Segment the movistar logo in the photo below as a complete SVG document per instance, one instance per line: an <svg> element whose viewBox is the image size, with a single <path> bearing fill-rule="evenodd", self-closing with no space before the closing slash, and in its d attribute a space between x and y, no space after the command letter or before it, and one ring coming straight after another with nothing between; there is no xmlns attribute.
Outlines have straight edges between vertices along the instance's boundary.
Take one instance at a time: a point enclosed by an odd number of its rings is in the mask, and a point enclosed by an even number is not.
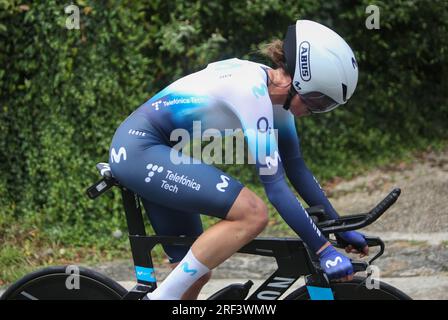
<svg viewBox="0 0 448 320"><path fill-rule="evenodd" d="M127 159L126 149L124 147L120 147L117 153L115 149L116 148L112 148L111 153L111 162L114 163L119 163L121 160L122 157L124 161L125 160Z"/></svg>
<svg viewBox="0 0 448 320"><path fill-rule="evenodd" d="M221 192L225 192L225 188L227 188L229 184L228 185L228 181L231 179L228 177L223 175L219 176L221 177L222 183L218 183L216 186L217 190Z"/></svg>
<svg viewBox="0 0 448 320"><path fill-rule="evenodd" d="M358 65L355 58L353 56L351 60L354 70L355 69L358 67Z"/></svg>
<svg viewBox="0 0 448 320"><path fill-rule="evenodd" d="M325 265L326 265L327 268L334 267L339 263L342 263L342 258L339 256L337 257L333 260L327 260Z"/></svg>
<svg viewBox="0 0 448 320"><path fill-rule="evenodd" d="M188 267L188 263L186 262L184 262L182 266L183 271L186 273L191 273L191 276L194 276L197 272L197 270L195 269L189 269Z"/></svg>
<svg viewBox="0 0 448 320"><path fill-rule="evenodd" d="M272 166L277 167L278 165L279 160L281 161L280 157L277 151L274 152L274 157L267 156L266 159L266 163L269 169L271 169Z"/></svg>
<svg viewBox="0 0 448 320"><path fill-rule="evenodd" d="M309 42L305 41L304 41L300 44L299 49L299 61L300 77L301 77L303 81L308 81L311 79L310 60L310 46Z"/></svg>
<svg viewBox="0 0 448 320"><path fill-rule="evenodd" d="M156 280L154 276L154 270L153 268L149 268L138 266L136 266L135 269L137 279L140 280L151 282L155 282Z"/></svg>
<svg viewBox="0 0 448 320"><path fill-rule="evenodd" d="M252 88L252 92L257 99L261 96L265 96L267 92L267 88L265 84L260 84L259 86L255 86Z"/></svg>

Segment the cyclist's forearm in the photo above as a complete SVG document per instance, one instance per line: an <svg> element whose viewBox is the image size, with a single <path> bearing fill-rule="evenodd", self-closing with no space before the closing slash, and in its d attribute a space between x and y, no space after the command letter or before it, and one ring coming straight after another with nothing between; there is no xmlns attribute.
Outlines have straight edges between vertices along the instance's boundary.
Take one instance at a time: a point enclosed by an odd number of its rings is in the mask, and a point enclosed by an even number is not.
<svg viewBox="0 0 448 320"><path fill-rule="evenodd" d="M299 194L309 206L323 205L327 214L332 218L339 218L338 214L331 204L324 192L312 173L306 165L303 158L295 158L293 159L288 159L283 162L284 167L289 180Z"/></svg>
<svg viewBox="0 0 448 320"><path fill-rule="evenodd" d="M315 253L327 243L327 240L308 215L299 201L283 179L275 182L264 184L266 193L270 201L280 214L285 221L300 237Z"/></svg>

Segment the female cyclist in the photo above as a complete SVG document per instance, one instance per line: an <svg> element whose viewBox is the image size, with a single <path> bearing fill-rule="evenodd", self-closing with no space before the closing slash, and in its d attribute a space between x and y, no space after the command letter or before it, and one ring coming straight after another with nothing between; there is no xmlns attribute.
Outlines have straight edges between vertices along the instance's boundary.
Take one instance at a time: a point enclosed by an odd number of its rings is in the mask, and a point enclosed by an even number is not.
<svg viewBox="0 0 448 320"><path fill-rule="evenodd" d="M334 249L309 217L294 193L286 183L285 174L298 193L309 206L323 205L328 214L336 218L338 215L301 156L294 118L329 111L346 102L354 93L358 77L358 68L353 52L345 41L331 29L312 21L300 20L288 28L284 41L276 40L263 50L274 62L276 69L245 60L232 59L211 63L204 69L175 81L133 112L117 129L110 147L110 162L112 173L119 182L140 196L155 232L160 235L174 235L199 236L191 247L163 246L174 269L156 290L147 295L149 299L196 299L201 288L209 279L213 269L262 232L268 221L268 207L257 195L232 177L213 166L186 155L174 147L183 132L192 133L194 128L220 130L242 128L251 156L255 161L259 176L269 200L286 222L320 258L321 266L330 279L344 281L352 279L353 270L350 260ZM344 232L337 236L346 246L346 251L367 254L368 248L362 234L355 232ZM210 215L221 219L218 223L203 231L199 214Z"/></svg>

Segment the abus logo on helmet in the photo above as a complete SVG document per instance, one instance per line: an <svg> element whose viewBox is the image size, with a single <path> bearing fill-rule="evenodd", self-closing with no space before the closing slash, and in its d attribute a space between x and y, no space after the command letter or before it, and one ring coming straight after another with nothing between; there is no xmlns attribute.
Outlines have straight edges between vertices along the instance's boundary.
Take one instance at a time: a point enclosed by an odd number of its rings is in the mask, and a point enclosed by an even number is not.
<svg viewBox="0 0 448 320"><path fill-rule="evenodd" d="M300 44L299 49L299 62L300 76L303 81L308 81L311 79L310 60L310 46L309 42L305 41L304 41Z"/></svg>

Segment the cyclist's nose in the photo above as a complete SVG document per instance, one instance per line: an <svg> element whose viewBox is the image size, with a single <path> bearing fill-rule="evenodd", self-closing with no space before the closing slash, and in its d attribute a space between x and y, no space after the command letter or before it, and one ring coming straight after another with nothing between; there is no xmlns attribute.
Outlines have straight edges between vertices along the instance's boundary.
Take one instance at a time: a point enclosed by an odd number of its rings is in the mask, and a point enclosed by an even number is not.
<svg viewBox="0 0 448 320"><path fill-rule="evenodd" d="M309 115L310 113L306 105L299 95L298 94L294 96L291 102L291 106L290 109L294 116L299 117L301 117Z"/></svg>

